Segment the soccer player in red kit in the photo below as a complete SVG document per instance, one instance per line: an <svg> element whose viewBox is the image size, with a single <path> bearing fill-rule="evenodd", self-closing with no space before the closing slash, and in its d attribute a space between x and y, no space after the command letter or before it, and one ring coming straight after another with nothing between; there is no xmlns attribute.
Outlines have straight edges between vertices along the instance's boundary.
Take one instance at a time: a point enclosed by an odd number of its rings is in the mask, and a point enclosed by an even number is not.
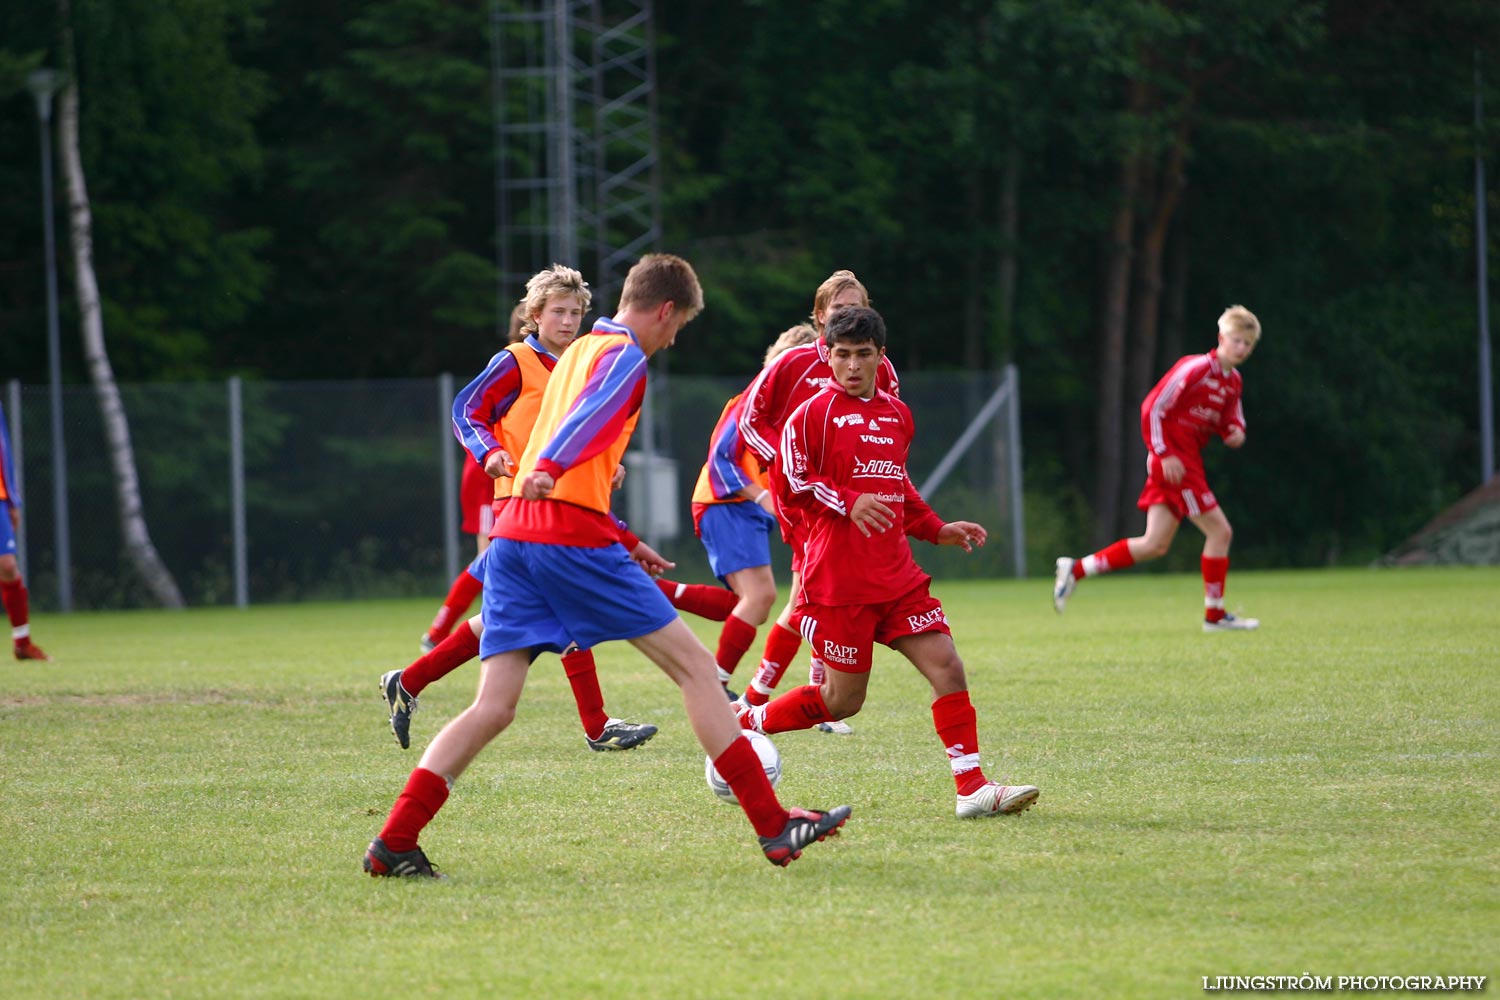
<svg viewBox="0 0 1500 1000"><path fill-rule="evenodd" d="M1205 594L1204 632L1256 630L1260 621L1226 612L1224 594L1233 529L1205 479L1201 450L1214 435L1220 437L1229 448L1238 449L1246 440L1246 425L1241 401L1242 381L1239 369L1256 347L1261 330L1258 318L1241 304L1227 308L1218 320L1218 346L1208 353L1180 358L1148 394L1141 407L1141 430L1148 449L1148 476L1137 504L1148 515L1144 535L1120 539L1081 560L1063 556L1057 560L1053 594L1054 608L1061 613L1080 580L1165 556L1183 519L1188 518L1206 536L1200 562Z"/></svg>
<svg viewBox="0 0 1500 1000"><path fill-rule="evenodd" d="M771 565L769 535L776 522L774 505L758 455L747 448L738 426L744 393L733 396L726 404L710 438L709 452L692 494L691 508L695 531L705 547L713 574L733 592L737 602L722 627L715 656L720 680L728 688L734 670L754 640L757 628L764 622L777 596ZM783 332L767 350L763 367L788 349L812 342L818 336L810 325L800 324Z"/></svg>
<svg viewBox="0 0 1500 1000"><path fill-rule="evenodd" d="M826 668L822 683L793 689L764 705L741 709L741 725L768 734L803 729L858 713L866 697L874 642L885 644L905 656L932 686L932 718L956 783L956 814L960 819L1022 812L1038 799L1039 789L1030 785L1005 786L988 779L981 768L975 711L970 700L963 662L957 654L941 604L930 594L930 578L914 561L907 535L969 551L986 541L986 529L970 521L943 522L924 501L907 475L906 462L914 434L913 417L904 402L876 386L887 339L883 320L873 308L852 307L832 316L824 333L833 380L788 416L771 482L781 504L801 512L805 540L802 587L793 621Z"/></svg>
<svg viewBox="0 0 1500 1000"><path fill-rule="evenodd" d="M841 310L854 306L869 307L869 296L865 287L850 270L839 270L823 282L816 291L811 319L819 338L812 344L786 351L760 373L745 391L739 420L742 438L768 468L774 465L782 429L789 413L819 390L831 375L827 347L822 336L826 323ZM790 624L801 582L803 540L799 510L777 507L783 538L792 549L791 596L768 633L760 669L742 697L751 705L765 704L800 646L801 638ZM892 363L882 355L876 376L878 388L899 396L899 381ZM814 653L810 679L816 682L824 666ZM819 727L832 732L849 733L849 727L839 721Z"/></svg>
<svg viewBox="0 0 1500 1000"><path fill-rule="evenodd" d="M0 407L0 598L11 626L14 657L19 660L49 661L50 657L30 639L29 595L20 571L17 556L17 533L20 527L20 499L15 492L9 435L3 407Z"/></svg>
<svg viewBox="0 0 1500 1000"><path fill-rule="evenodd" d="M482 750L514 721L530 662L543 651L624 639L653 661L678 686L694 733L755 828L764 857L780 867L797 858L807 846L835 834L852 812L847 805L828 810L786 809L780 804L757 755L741 731L718 682L712 655L678 616L664 594L624 550L609 514L610 481L630 440L644 399L649 357L672 344L683 327L703 308L702 289L690 264L678 256L651 253L637 262L625 279L615 317L600 320L563 356L547 385L532 435L516 469L517 493L498 515L486 561L482 678L473 704L444 727L427 749L364 857L364 870L373 876L439 877L417 839L448 798L450 786Z"/></svg>

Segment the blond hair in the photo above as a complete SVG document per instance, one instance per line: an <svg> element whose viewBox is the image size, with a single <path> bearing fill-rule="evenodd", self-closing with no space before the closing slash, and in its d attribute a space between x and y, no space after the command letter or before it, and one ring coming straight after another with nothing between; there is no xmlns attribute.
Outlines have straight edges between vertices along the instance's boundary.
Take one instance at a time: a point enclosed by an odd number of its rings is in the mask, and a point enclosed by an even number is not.
<svg viewBox="0 0 1500 1000"><path fill-rule="evenodd" d="M697 276L690 263L677 255L656 253L643 255L628 273L623 284L619 301L619 311L631 306L651 308L670 302L691 321L704 307L702 289Z"/></svg>
<svg viewBox="0 0 1500 1000"><path fill-rule="evenodd" d="M810 317L816 333L822 333L823 324L819 319L819 313L825 312L832 300L845 290L852 288L857 290L861 297L860 305L868 307L871 301L867 290L851 270L837 270L819 286L815 294L813 309Z"/></svg>
<svg viewBox="0 0 1500 1000"><path fill-rule="evenodd" d="M1248 336L1252 343L1257 343L1261 333L1261 326L1257 317L1243 305L1236 304L1227 308L1218 319L1218 332L1223 333L1240 333Z"/></svg>
<svg viewBox="0 0 1500 1000"><path fill-rule="evenodd" d="M782 332L768 348L764 357L763 366L768 364L782 353L790 348L810 343L817 339L817 332L810 324L800 323Z"/></svg>
<svg viewBox="0 0 1500 1000"><path fill-rule="evenodd" d="M577 297L586 314L592 300L592 292L580 272L555 262L552 266L537 273L527 282L526 293L519 302L525 313L523 324L524 334L535 334L539 327L535 318L553 297L569 295Z"/></svg>

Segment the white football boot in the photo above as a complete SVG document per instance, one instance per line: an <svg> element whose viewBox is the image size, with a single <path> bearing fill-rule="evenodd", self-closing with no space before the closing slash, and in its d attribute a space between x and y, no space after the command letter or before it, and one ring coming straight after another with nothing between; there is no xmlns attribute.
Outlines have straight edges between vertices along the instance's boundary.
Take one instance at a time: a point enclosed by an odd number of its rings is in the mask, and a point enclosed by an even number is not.
<svg viewBox="0 0 1500 1000"><path fill-rule="evenodd" d="M1205 633L1255 630L1259 627L1260 621L1254 618L1242 618L1227 612L1224 617L1217 622L1203 621L1203 629Z"/></svg>
<svg viewBox="0 0 1500 1000"><path fill-rule="evenodd" d="M1077 581L1073 575L1073 571L1076 560L1069 557L1059 557L1056 561L1055 577L1053 595L1054 608L1058 613L1062 613L1069 598L1075 590Z"/></svg>
<svg viewBox="0 0 1500 1000"><path fill-rule="evenodd" d="M1012 814L1026 811L1039 797L1039 788L1030 785L1006 786L990 780L971 795L957 795L956 814L958 818L986 817L1001 814Z"/></svg>

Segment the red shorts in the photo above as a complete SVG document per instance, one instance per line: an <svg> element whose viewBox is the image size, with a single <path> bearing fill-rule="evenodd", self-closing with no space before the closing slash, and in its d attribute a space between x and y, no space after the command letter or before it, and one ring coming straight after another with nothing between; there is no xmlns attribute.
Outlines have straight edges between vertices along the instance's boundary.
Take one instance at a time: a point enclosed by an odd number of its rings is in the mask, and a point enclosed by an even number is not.
<svg viewBox="0 0 1500 1000"><path fill-rule="evenodd" d="M1208 486L1201 461L1195 454L1191 460L1185 458L1183 479L1175 485L1167 483L1162 474L1160 457L1153 454L1148 458L1148 478L1137 502L1137 507L1143 511L1156 504L1167 505L1178 520L1205 513L1217 507L1217 500Z"/></svg>
<svg viewBox="0 0 1500 1000"><path fill-rule="evenodd" d="M952 634L941 606L929 591L929 582L924 582L898 598L881 604L837 606L804 604L792 616L792 624L809 644L814 656L820 657L829 668L848 673L866 673L871 667L873 646L876 642L888 646L902 637L926 633Z"/></svg>
<svg viewBox="0 0 1500 1000"><path fill-rule="evenodd" d="M460 487L461 533L471 535L489 532L491 506L494 496L495 482L471 456L465 459Z"/></svg>

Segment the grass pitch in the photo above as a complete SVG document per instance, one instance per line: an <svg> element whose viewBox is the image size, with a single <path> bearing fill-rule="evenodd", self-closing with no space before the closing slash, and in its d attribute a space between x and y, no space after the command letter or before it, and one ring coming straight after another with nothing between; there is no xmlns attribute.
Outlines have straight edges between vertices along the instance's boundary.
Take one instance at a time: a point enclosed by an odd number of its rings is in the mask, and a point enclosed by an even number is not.
<svg viewBox="0 0 1500 1000"><path fill-rule="evenodd" d="M1500 570L1451 569L1234 574L1229 604L1265 621L1258 633L1202 635L1196 577L1137 573L1086 581L1060 618L1049 607L1046 581L936 583L969 670L987 773L1043 788L1038 806L1022 816L962 822L920 678L891 650L878 649L870 698L850 738L801 732L775 737L786 766L779 792L788 804L855 806L846 830L782 872L765 863L740 812L713 799L674 687L625 644L597 651L610 710L663 729L651 744L623 755L587 752L557 658L537 661L516 723L466 774L422 843L452 879L438 884L365 878L358 862L428 739L471 698L477 668L468 666L424 692L406 753L391 738L375 682L382 671L409 661L435 601L42 617L34 631L57 663L6 665L0 701L0 785L7 873L0 885L0 977L8 997L398 996L893 997L1201 996L1205 975L1495 975L1499 916Z"/></svg>

